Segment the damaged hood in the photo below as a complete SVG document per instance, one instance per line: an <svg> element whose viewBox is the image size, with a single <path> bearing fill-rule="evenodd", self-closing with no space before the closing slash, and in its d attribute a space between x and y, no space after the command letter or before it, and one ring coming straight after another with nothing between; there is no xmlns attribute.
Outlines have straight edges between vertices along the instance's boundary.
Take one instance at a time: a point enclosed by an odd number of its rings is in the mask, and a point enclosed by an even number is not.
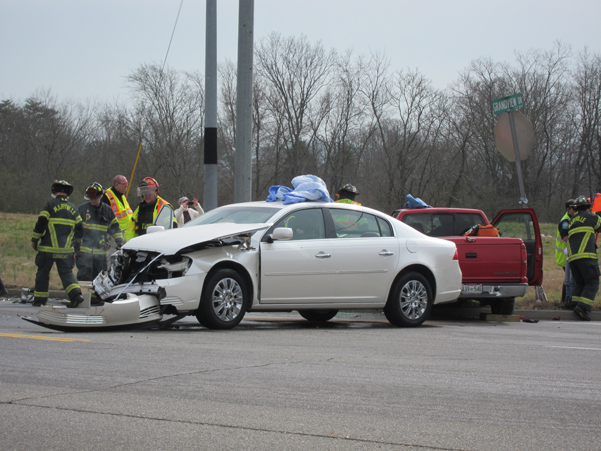
<svg viewBox="0 0 601 451"><path fill-rule="evenodd" d="M177 253L181 250L192 246L211 241L217 241L269 228L271 223L249 224L221 223L187 227L146 234L129 240L123 247L123 249L130 250L143 250L161 253L168 255L172 255Z"/></svg>

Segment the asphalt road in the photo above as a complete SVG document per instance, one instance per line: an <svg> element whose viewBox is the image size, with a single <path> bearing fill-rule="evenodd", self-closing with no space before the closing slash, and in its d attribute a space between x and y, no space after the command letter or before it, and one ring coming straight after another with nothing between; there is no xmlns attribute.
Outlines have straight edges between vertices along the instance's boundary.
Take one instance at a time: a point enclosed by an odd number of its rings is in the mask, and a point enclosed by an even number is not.
<svg viewBox="0 0 601 451"><path fill-rule="evenodd" d="M211 331L200 327L193 316L180 322L177 330L83 333L54 332L23 321L19 318L37 312L32 306L0 301L0 450L127 450L170 449L403 450L588 450L601 449L601 322L543 321L536 323L435 320L415 329L394 328L378 315L341 314L325 326L315 326L294 314L252 314L232 331Z"/></svg>

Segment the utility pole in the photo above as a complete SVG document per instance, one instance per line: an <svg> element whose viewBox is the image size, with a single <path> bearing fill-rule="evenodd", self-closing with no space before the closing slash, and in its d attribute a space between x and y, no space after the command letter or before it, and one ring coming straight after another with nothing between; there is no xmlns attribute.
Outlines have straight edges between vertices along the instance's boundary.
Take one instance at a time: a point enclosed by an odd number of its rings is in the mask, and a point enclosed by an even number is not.
<svg viewBox="0 0 601 451"><path fill-rule="evenodd" d="M206 40L205 63L205 128L204 151L204 192L203 207L205 211L210 211L218 206L218 168L217 145L217 23L216 0L206 0Z"/></svg>
<svg viewBox="0 0 601 451"><path fill-rule="evenodd" d="M235 179L234 202L252 201L252 94L253 72L253 45L254 23L254 0L239 0L238 60L237 69L236 144L235 169Z"/></svg>

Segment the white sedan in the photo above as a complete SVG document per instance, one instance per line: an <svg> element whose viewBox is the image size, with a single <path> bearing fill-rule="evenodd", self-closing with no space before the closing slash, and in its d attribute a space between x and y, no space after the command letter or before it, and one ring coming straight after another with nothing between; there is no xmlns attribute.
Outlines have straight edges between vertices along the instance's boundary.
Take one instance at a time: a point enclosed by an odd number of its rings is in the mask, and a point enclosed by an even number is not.
<svg viewBox="0 0 601 451"><path fill-rule="evenodd" d="M133 313L129 322L142 322L169 316L174 319L195 314L201 324L211 329L230 329L240 323L246 312L278 312L295 310L308 321L328 321L342 309L383 309L388 321L397 326L418 326L427 319L434 304L454 301L460 296L461 276L455 243L426 236L390 216L366 207L336 203L308 202L286 205L281 202L250 202L227 205L213 210L186 224L183 228L147 234L131 240L117 253L107 274L100 275L93 283L99 300L91 309L102 309L91 313L107 312L120 304L132 306L139 300L139 315ZM70 308L64 315L75 314Z"/></svg>

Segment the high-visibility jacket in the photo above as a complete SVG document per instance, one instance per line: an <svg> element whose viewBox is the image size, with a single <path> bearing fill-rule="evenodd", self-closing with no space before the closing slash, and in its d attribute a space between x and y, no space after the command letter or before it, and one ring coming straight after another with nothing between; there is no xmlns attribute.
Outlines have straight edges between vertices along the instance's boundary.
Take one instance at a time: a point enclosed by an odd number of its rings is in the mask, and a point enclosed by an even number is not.
<svg viewBox="0 0 601 451"><path fill-rule="evenodd" d="M362 204L354 201L353 201L350 199L344 198L346 199L341 199L336 201L336 203L342 203L356 205L360 205Z"/></svg>
<svg viewBox="0 0 601 451"><path fill-rule="evenodd" d="M107 204L101 203L99 207L95 207L89 202L85 202L79 206L79 213L82 218L84 231L81 247L81 252L96 255L106 255L107 251L105 245L107 237L107 233L111 234L117 243L123 242L123 234L112 210Z"/></svg>
<svg viewBox="0 0 601 451"><path fill-rule="evenodd" d="M571 219L569 231L569 254L568 258L570 262L581 259L589 258L594 259L598 258L596 250L595 237L595 232L601 229L601 217L587 211L578 211L576 215Z"/></svg>
<svg viewBox="0 0 601 451"><path fill-rule="evenodd" d="M567 256L564 251L567 247L568 243L563 240L560 232L560 228L566 224L569 229L570 221L570 215L566 212L559 222L556 232L556 242L555 257L556 263L560 266L565 267L567 260Z"/></svg>
<svg viewBox="0 0 601 451"><path fill-rule="evenodd" d="M165 205L171 206L170 204L159 196L158 195L153 209L152 222L150 223L142 223L139 219L139 214L140 206L146 202L141 202L138 206L134 212L130 222L128 225L128 232L134 236L137 236L145 234L148 227L154 224L154 220L155 221L158 214ZM177 228L177 222L174 215L172 228Z"/></svg>
<svg viewBox="0 0 601 451"><path fill-rule="evenodd" d="M593 213L596 213L601 211L601 193L596 193L593 199L592 210Z"/></svg>
<svg viewBox="0 0 601 451"><path fill-rule="evenodd" d="M76 206L69 202L65 196L57 196L56 198L49 201L45 204L37 219L32 236L32 241L39 242L37 248L38 252L44 252L56 254L69 254L74 252L73 242L81 243L83 234L83 226L81 217Z"/></svg>
<svg viewBox="0 0 601 451"><path fill-rule="evenodd" d="M124 240L127 241L134 236L131 232L128 232L128 227L131 221L133 213L124 194L120 196L115 194L112 187L105 192L105 197L109 200L111 208L119 224L119 226L124 233Z"/></svg>

